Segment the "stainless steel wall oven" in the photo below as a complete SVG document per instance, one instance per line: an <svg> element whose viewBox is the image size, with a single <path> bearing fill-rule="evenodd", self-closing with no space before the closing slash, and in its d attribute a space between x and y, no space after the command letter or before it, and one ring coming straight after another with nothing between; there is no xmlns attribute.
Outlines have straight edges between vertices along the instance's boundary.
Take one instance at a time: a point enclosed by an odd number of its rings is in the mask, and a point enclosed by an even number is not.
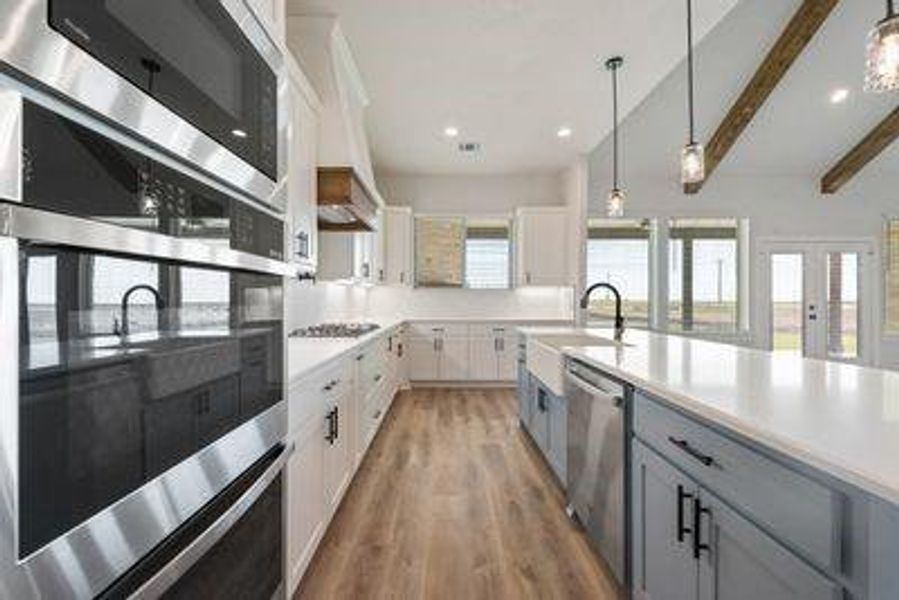
<svg viewBox="0 0 899 600"><path fill-rule="evenodd" d="M3 88L0 81L0 395L0 598L116 596L126 594L187 596L228 580L224 575L244 570L254 573L254 588L267 599L280 583L280 471L285 460L283 382L283 221L271 212L243 203L222 190L100 133L91 119L60 114L54 101ZM243 543L241 552L219 549Z"/></svg>
<svg viewBox="0 0 899 600"><path fill-rule="evenodd" d="M135 0L0 0L0 38L0 66L32 85L38 85L80 106L207 172L242 193L246 193L263 202L279 203L278 184L285 172L286 118L278 112L282 59L277 48L244 0L172 0L164 3Z"/></svg>

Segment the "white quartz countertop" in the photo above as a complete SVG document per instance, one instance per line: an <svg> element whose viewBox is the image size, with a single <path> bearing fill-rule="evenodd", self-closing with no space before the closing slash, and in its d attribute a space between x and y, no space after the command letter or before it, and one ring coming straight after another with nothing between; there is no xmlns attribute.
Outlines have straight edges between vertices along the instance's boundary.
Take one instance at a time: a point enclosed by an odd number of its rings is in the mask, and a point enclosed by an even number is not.
<svg viewBox="0 0 899 600"><path fill-rule="evenodd" d="M365 320L369 322L376 322L381 328L357 338L288 338L287 358L288 364L288 380L291 384L299 380L332 362L351 354L369 343L390 332L400 325L404 323L404 320Z"/></svg>
<svg viewBox="0 0 899 600"><path fill-rule="evenodd" d="M899 373L749 349L673 335L632 330L625 333L623 346L565 347L564 354L586 362L666 400L692 414L715 423L831 475L880 498L899 505ZM519 329L526 337L570 333L573 329L528 327ZM596 329L589 332L611 339L611 329Z"/></svg>

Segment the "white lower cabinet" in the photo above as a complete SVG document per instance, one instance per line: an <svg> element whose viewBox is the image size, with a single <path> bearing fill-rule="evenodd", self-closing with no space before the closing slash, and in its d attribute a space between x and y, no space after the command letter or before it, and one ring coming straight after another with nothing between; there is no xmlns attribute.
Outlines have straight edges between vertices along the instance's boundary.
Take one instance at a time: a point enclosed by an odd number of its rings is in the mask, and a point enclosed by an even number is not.
<svg viewBox="0 0 899 600"><path fill-rule="evenodd" d="M326 524L325 494L321 493L325 488L324 468L325 464L326 427L323 421L319 427L310 428L306 434L295 440L295 450L288 462L286 471L287 479L287 501L286 505L287 535L288 584L290 589L295 589L323 534Z"/></svg>
<svg viewBox="0 0 899 600"><path fill-rule="evenodd" d="M329 509L336 509L350 481L356 461L352 412L355 404L354 391L352 387L347 386L343 393L330 405L326 420L324 475L326 504Z"/></svg>
<svg viewBox="0 0 899 600"><path fill-rule="evenodd" d="M407 342L408 356L408 380L422 382L515 382L517 375L517 351L514 325L418 323L412 326Z"/></svg>
<svg viewBox="0 0 899 600"><path fill-rule="evenodd" d="M289 597L298 584L355 474L357 468L382 422L397 389L397 378L388 376L391 368L396 371L405 370L392 330L372 342L360 351L292 385L288 395L289 436L296 446L286 468L286 551Z"/></svg>
<svg viewBox="0 0 899 600"><path fill-rule="evenodd" d="M438 379L439 357L437 347L438 341L432 338L411 337L408 341L408 366L410 379L414 381L434 381Z"/></svg>
<svg viewBox="0 0 899 600"><path fill-rule="evenodd" d="M505 382L512 382L516 380L517 374L517 355L516 340L511 327L472 325L471 330L469 353L470 367L470 379L476 381Z"/></svg>
<svg viewBox="0 0 899 600"><path fill-rule="evenodd" d="M463 381L469 379L469 340L465 338L444 338L439 346L439 367L438 380L443 381Z"/></svg>

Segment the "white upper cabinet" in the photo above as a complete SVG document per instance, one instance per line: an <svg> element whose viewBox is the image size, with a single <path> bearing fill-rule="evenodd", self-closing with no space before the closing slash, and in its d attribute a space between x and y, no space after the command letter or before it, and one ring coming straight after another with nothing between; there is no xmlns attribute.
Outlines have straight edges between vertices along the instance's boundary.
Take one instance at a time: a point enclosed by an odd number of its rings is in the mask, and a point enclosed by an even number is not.
<svg viewBox="0 0 899 600"><path fill-rule="evenodd" d="M269 34L279 45L283 45L285 38L285 0L247 0L247 2Z"/></svg>
<svg viewBox="0 0 899 600"><path fill-rule="evenodd" d="M516 260L516 282L518 286L565 286L573 284L569 247L570 217L568 209L563 207L540 207L536 208L521 208L516 211L516 241L517 245Z"/></svg>
<svg viewBox="0 0 899 600"><path fill-rule="evenodd" d="M413 282L413 243L414 227L413 214L410 207L385 207L382 211L382 215L380 227L381 249L381 258L379 266L378 283L395 286L411 286Z"/></svg>
<svg viewBox="0 0 899 600"><path fill-rule="evenodd" d="M289 121L288 194L288 259L305 272L315 272L318 264L317 193L317 170L318 100L314 91L293 57L288 54L285 58L289 82Z"/></svg>

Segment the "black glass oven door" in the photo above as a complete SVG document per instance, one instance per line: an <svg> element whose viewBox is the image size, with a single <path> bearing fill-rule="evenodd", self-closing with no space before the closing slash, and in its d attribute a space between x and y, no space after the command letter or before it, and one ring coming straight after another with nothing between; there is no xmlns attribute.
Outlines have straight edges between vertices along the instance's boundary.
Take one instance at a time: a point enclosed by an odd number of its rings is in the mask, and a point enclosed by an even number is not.
<svg viewBox="0 0 899 600"><path fill-rule="evenodd" d="M282 293L281 278L240 271L221 270L150 259L104 254L19 241L20 312L19 442L20 454L20 557L25 557L271 407L282 399Z"/></svg>
<svg viewBox="0 0 899 600"><path fill-rule="evenodd" d="M140 0L49 0L49 22L54 29L272 179L277 179L276 142L276 76L218 0L174 0L163 3Z"/></svg>

